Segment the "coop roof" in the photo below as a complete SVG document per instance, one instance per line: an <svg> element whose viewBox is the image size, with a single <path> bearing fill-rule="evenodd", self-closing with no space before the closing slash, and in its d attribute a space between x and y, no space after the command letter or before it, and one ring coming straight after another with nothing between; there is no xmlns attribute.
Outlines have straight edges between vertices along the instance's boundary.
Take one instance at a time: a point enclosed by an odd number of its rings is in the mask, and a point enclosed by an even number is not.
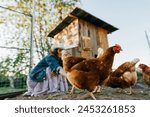
<svg viewBox="0 0 150 117"><path fill-rule="evenodd" d="M85 11L77 7L61 22L57 27L56 25L56 28L51 31L48 35L49 37L53 37L60 32L72 22L77 18L84 20L93 24L97 26L101 27L105 29L110 33L119 29L115 27L96 17ZM72 17L73 16L75 17Z"/></svg>

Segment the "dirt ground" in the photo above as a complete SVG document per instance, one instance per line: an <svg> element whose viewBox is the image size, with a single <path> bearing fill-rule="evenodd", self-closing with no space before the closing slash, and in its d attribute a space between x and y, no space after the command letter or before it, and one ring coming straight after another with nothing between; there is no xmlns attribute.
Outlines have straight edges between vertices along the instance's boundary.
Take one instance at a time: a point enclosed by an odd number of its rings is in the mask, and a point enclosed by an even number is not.
<svg viewBox="0 0 150 117"><path fill-rule="evenodd" d="M133 88L133 94L131 95L129 95L124 92L119 92L119 89L115 89L108 87L104 87L104 88L101 93L98 93L98 92L94 94L97 100L150 100L150 88L148 88L148 86L144 83L142 79L140 79L140 81L139 79L137 83ZM76 89L75 93L72 96L68 95L68 92L62 92L52 93L37 97L24 97L21 95L18 96L14 98L6 98L9 100L92 100L92 99L87 93L87 91L83 90Z"/></svg>

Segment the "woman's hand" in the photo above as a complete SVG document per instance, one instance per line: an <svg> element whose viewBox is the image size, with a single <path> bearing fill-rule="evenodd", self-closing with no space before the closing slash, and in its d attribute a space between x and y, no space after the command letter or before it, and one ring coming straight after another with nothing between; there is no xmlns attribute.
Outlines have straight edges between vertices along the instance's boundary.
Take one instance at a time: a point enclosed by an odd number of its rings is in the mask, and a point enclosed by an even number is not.
<svg viewBox="0 0 150 117"><path fill-rule="evenodd" d="M59 71L59 75L60 73L61 75L66 77L67 75L63 68L61 67L60 67Z"/></svg>
<svg viewBox="0 0 150 117"><path fill-rule="evenodd" d="M54 72L51 72L51 76L53 77L58 75Z"/></svg>

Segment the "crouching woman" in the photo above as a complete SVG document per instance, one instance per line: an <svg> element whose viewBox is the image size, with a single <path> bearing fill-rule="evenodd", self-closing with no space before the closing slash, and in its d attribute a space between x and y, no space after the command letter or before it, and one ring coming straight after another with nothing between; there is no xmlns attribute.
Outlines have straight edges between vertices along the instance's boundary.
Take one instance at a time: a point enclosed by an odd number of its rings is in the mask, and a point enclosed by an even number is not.
<svg viewBox="0 0 150 117"><path fill-rule="evenodd" d="M54 48L52 49L51 49L50 53L41 60L31 71L27 80L27 85L28 91L24 93L24 96L38 96L52 92L67 91L68 91L68 84L66 79L66 75L62 67L61 52L64 49L60 48Z"/></svg>

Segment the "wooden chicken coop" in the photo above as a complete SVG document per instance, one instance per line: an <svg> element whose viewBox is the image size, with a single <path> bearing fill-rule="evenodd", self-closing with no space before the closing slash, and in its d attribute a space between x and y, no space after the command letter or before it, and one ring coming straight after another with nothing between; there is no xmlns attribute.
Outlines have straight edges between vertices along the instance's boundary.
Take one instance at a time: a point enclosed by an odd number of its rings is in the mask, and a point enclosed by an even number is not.
<svg viewBox="0 0 150 117"><path fill-rule="evenodd" d="M104 49L104 50L108 48L108 34L113 32L114 31L118 30L117 28L103 21L98 18L79 8L75 8L58 26L50 32L48 36L53 38L53 43L54 45L63 47L69 50L72 55L76 56L80 56L88 58L94 57L95 54L97 54L97 49L100 47Z"/></svg>

